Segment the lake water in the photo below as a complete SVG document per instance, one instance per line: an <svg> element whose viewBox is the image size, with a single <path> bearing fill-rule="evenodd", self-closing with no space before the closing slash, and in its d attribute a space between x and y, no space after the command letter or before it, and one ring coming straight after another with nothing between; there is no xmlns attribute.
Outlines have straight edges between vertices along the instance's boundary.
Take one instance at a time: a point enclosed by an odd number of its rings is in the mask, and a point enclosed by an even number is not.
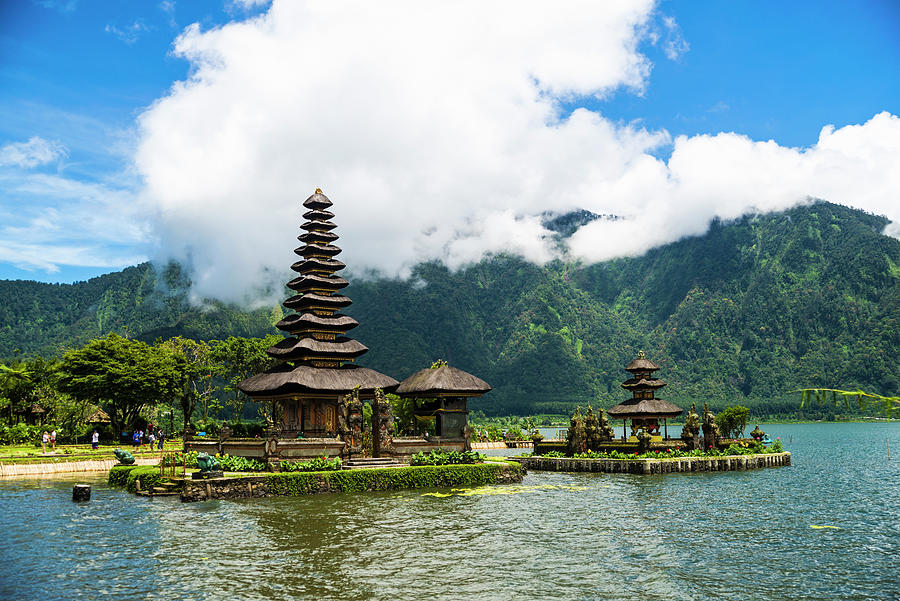
<svg viewBox="0 0 900 601"><path fill-rule="evenodd" d="M900 423L777 425L763 427L792 451L794 466L754 471L650 476L530 473L520 485L476 489L460 494L447 491L417 491L181 504L176 498L145 499L107 488L100 477L46 480L0 479L0 600L106 599L424 599L783 600L790 599L851 600L900 598ZM82 504L71 503L72 483L92 481L92 501ZM888 461L885 439L890 440L893 457Z"/></svg>

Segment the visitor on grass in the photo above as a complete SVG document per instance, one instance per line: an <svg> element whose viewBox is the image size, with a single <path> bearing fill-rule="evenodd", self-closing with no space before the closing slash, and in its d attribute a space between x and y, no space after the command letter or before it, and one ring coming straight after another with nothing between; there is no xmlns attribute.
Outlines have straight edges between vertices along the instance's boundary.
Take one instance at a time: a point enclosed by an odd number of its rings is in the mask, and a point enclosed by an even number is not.
<svg viewBox="0 0 900 601"><path fill-rule="evenodd" d="M55 453L55 447L57 435L55 428L50 434L50 441L53 453L54 451Z"/></svg>
<svg viewBox="0 0 900 601"><path fill-rule="evenodd" d="M163 448L165 436L164 430L160 428L157 433L158 444L158 448L159 450L163 450Z"/></svg>
<svg viewBox="0 0 900 601"><path fill-rule="evenodd" d="M154 450L156 439L155 434L151 431L149 431L148 439L149 441L149 447L151 451Z"/></svg>
<svg viewBox="0 0 900 601"><path fill-rule="evenodd" d="M46 448L49 441L49 433L45 430L42 435L42 453L46 453Z"/></svg>
<svg viewBox="0 0 900 601"><path fill-rule="evenodd" d="M96 450L99 446L99 434L96 428L93 432L92 437L92 449Z"/></svg>
<svg viewBox="0 0 900 601"><path fill-rule="evenodd" d="M132 438L132 443L134 448L138 447L140 443L140 434L139 430L135 430L133 433Z"/></svg>

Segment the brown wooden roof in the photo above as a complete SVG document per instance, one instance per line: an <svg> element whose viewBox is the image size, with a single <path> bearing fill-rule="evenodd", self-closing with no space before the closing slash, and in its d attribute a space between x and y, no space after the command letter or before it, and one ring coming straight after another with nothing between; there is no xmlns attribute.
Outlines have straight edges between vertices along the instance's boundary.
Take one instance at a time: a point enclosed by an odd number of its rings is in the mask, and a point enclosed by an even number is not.
<svg viewBox="0 0 900 601"><path fill-rule="evenodd" d="M308 231L312 231L316 230L321 231L329 231L337 227L335 224L328 221L315 220L311 220L303 223L300 227L304 230Z"/></svg>
<svg viewBox="0 0 900 601"><path fill-rule="evenodd" d="M305 294L296 295L286 300L283 304L286 308L294 309L300 311L308 310L313 307L323 306L335 309L348 306L353 303L348 297L339 295L322 295L311 293L303 293Z"/></svg>
<svg viewBox="0 0 900 601"><path fill-rule="evenodd" d="M346 279L336 276L326 277L308 274L293 279L287 283L287 287L299 293L317 289L329 289L336 290L347 286L349 283Z"/></svg>
<svg viewBox="0 0 900 601"><path fill-rule="evenodd" d="M338 337L333 341L319 340L312 338L301 338L289 337L274 345L266 350L267 354L278 359L288 361L298 359L312 359L318 356L325 358L341 358L352 359L365 353L368 349L365 345L353 339L346 337Z"/></svg>
<svg viewBox="0 0 900 601"><path fill-rule="evenodd" d="M666 400L658 399L630 399L611 408L607 412L610 416L618 419L654 417L666 418L680 415L683 411L683 409Z"/></svg>
<svg viewBox="0 0 900 601"><path fill-rule="evenodd" d="M488 392L492 389L490 385L473 375L449 365L445 365L434 369L426 368L415 373L401 382L396 392L400 396L415 397L460 396L465 397L480 396Z"/></svg>
<svg viewBox="0 0 900 601"><path fill-rule="evenodd" d="M335 214L329 211L325 210L311 210L302 214L302 217L307 220L316 220L327 221L334 218Z"/></svg>
<svg viewBox="0 0 900 601"><path fill-rule="evenodd" d="M627 371L644 371L648 370L653 371L660 369L657 365L645 357L643 351L640 351L637 357L628 364L625 369Z"/></svg>
<svg viewBox="0 0 900 601"><path fill-rule="evenodd" d="M278 396L312 394L324 394L345 395L359 385L361 396L371 397L377 387L391 393L398 383L395 379L371 369L352 365L346 365L339 368L324 368L305 365L294 367L283 364L277 367L260 374L255 375L241 382L237 388L254 398L264 398Z"/></svg>
<svg viewBox="0 0 900 601"><path fill-rule="evenodd" d="M290 266L292 270L301 274L315 272L328 272L330 273L344 269L346 266L343 262L333 259L326 259L315 257L296 262Z"/></svg>
<svg viewBox="0 0 900 601"><path fill-rule="evenodd" d="M305 313L301 314L292 314L279 321L276 325L277 328L291 333L313 330L333 331L344 332L358 326L358 322L350 316L339 314L327 317L320 316L310 313Z"/></svg>
<svg viewBox="0 0 900 601"><path fill-rule="evenodd" d="M111 423L111 419L109 415L101 409L98 408L96 411L86 418L85 423Z"/></svg>
<svg viewBox="0 0 900 601"><path fill-rule="evenodd" d="M332 206L332 202L322 193L320 189L316 189L315 193L309 197L303 202L303 206L309 209L316 210L321 210L326 209Z"/></svg>
<svg viewBox="0 0 900 601"><path fill-rule="evenodd" d="M311 231L298 236L297 237L298 240L305 243L323 243L327 244L338 239L338 235L332 232Z"/></svg>
<svg viewBox="0 0 900 601"><path fill-rule="evenodd" d="M297 254L305 257L310 256L334 256L341 253L341 249L335 245L327 244L307 244L297 248L293 251Z"/></svg>
<svg viewBox="0 0 900 601"><path fill-rule="evenodd" d="M621 384L622 387L629 390L634 389L657 389L666 386L666 382L660 379L630 378Z"/></svg>

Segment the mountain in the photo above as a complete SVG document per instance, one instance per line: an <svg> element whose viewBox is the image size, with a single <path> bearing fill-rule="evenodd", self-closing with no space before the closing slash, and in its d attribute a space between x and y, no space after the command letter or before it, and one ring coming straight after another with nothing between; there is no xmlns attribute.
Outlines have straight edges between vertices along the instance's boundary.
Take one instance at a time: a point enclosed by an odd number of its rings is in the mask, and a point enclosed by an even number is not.
<svg viewBox="0 0 900 601"><path fill-rule="evenodd" d="M607 407L626 398L619 385L626 377L623 367L641 349L661 367L660 376L670 383L659 395L683 406L693 401L718 407L740 403L770 414L795 412L799 399L792 391L801 386L857 387L887 395L900 395L900 241L881 234L887 220L835 204L820 202L778 213L750 216L728 223L714 222L706 234L657 248L642 256L589 265L558 261L541 267L510 256L494 256L454 273L439 263L418 264L409 280L353 278L346 292L355 302L348 310L360 323L353 336L371 348L359 363L402 379L439 357L492 383L494 392L471 405L491 413L559 413L588 402ZM268 334L281 314L279 307L249 312L213 301L199 308L188 303L187 278L175 264L159 272L145 264L71 286L19 281L0 281L0 358L20 353L53 355L105 332L127 330L136 337L149 340L178 334L207 339ZM547 219L561 232L601 216L580 212Z"/></svg>

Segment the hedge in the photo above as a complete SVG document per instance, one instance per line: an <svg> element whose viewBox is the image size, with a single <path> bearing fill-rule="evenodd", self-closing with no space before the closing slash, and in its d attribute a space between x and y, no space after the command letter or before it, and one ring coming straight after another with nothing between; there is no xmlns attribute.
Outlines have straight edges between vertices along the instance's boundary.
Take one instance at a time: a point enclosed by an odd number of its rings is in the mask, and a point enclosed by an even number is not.
<svg viewBox="0 0 900 601"><path fill-rule="evenodd" d="M130 465L126 466L115 466L111 468L108 477L108 482L109 486L125 487L127 491L133 493L137 491L137 483L140 482L141 490L145 491L159 484L162 480L159 466L143 466Z"/></svg>
<svg viewBox="0 0 900 601"><path fill-rule="evenodd" d="M519 464L493 462L473 465L417 466L368 470L350 470L331 472L295 472L270 474L265 477L269 495L304 495L319 492L356 492L427 488L478 486L496 483L498 474L502 470L508 470L511 474L520 476L523 468Z"/></svg>

